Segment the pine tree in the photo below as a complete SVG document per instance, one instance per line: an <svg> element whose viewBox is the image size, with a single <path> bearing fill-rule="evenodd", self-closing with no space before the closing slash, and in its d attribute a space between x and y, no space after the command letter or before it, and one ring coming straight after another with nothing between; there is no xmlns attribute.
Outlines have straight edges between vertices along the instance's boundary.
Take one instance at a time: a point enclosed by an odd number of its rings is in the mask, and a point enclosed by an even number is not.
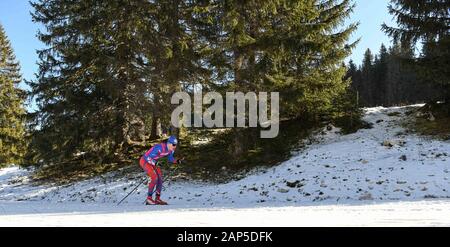
<svg viewBox="0 0 450 247"><path fill-rule="evenodd" d="M361 82L361 72L357 65L355 64L353 60L350 60L348 65L348 69L345 77L344 78L345 80L349 80L351 81L350 86L356 94L356 98L358 107L360 106L360 100L362 91L363 93L363 88Z"/></svg>
<svg viewBox="0 0 450 247"><path fill-rule="evenodd" d="M102 1L90 0L79 2L60 0L50 2L41 0L32 4L35 9L32 19L45 25L47 32L39 34L39 39L51 48L40 51L40 67L38 79L30 84L39 105L39 110L34 118L35 125L42 127L36 129L33 136L33 160L65 162L71 161L80 153L84 153L84 160L103 162L128 162L132 153L144 147L149 133L155 138L159 123L167 125L170 119L171 107L170 101L172 94L196 83L204 83L204 77L208 77L209 70L204 67L201 53L205 43L198 37L197 26L192 17L197 8L203 5L190 1L150 1L130 0Z"/></svg>
<svg viewBox="0 0 450 247"><path fill-rule="evenodd" d="M364 95L364 105L369 106L374 106L375 104L374 95L373 76L372 78L373 72L373 67L374 57L370 49L367 49L364 54L364 55L361 67L361 77L363 92L362 90L362 95Z"/></svg>
<svg viewBox="0 0 450 247"><path fill-rule="evenodd" d="M152 126L153 130L156 123L160 122L166 126L170 126L170 130L171 134L178 135L178 130L170 125L170 116L174 106L171 105L170 100L173 93L180 91L187 91L192 93L192 88L196 85L201 85L207 87L211 73L209 68L205 63L205 55L209 49L205 37L205 28L212 26L204 23L211 17L206 15L212 5L206 1L188 1L178 0L176 1L155 1L150 3L151 7L155 12L151 19L154 23L157 29L152 30L152 37L149 37L143 41L143 48L147 57L150 58L147 64L148 74L150 75L148 87L149 91L154 96L151 102L151 109L153 113Z"/></svg>
<svg viewBox="0 0 450 247"><path fill-rule="evenodd" d="M375 93L374 101L375 105L386 105L387 101L388 82L386 76L388 72L388 52L383 43L380 48L379 55L378 53L377 58L374 62L373 75L372 81L373 85L373 89Z"/></svg>
<svg viewBox="0 0 450 247"><path fill-rule="evenodd" d="M348 69L346 74L345 79L348 79L354 77L358 69L356 65L352 59L350 59L348 65Z"/></svg>
<svg viewBox="0 0 450 247"><path fill-rule="evenodd" d="M151 33L148 29L154 27L147 22L154 11L148 3L143 1L98 1L90 0L79 2L58 0L54 1L37 1L31 4L35 10L32 20L44 24L47 32L39 33L39 38L48 48L39 51L40 62L37 81L30 82L32 93L38 104L39 110L34 117L35 130L32 141L34 153L30 158L37 160L67 162L77 157L76 153L85 153L85 160L115 162L127 159L127 154L133 147L145 145L145 119L147 115L144 107L149 105L146 95L146 71L142 64L147 60L142 51L142 43L145 38L151 37Z"/></svg>
<svg viewBox="0 0 450 247"><path fill-rule="evenodd" d="M24 107L25 91L19 88L18 85L21 81L20 68L17 62L10 44L2 25L0 23L0 167L12 164L21 164L23 158L26 150L25 147L25 111Z"/></svg>
<svg viewBox="0 0 450 247"><path fill-rule="evenodd" d="M219 0L217 1L212 1L210 6L213 6L208 13L210 22L206 29L214 31L209 33L203 32L208 41L211 50L211 54L208 58L212 74L216 75L212 80L214 83L206 88L220 92L223 94L228 91L254 92L265 91L270 91L263 82L267 75L270 74L267 64L271 51L271 47L275 41L275 33L273 23L282 4L276 1L255 1ZM244 148L250 146L245 141L240 129L234 128L233 133L234 143L231 151L236 158L245 151ZM277 15L287 15L285 13Z"/></svg>
<svg viewBox="0 0 450 247"><path fill-rule="evenodd" d="M447 89L446 99L450 101L450 34L449 30L450 24L449 20L450 2L445 0L422 0L418 1L396 0L391 0L389 7L389 13L395 16L399 28L391 27L384 24L382 28L389 35L403 44L407 44L414 45L418 42L422 42L423 46L422 53L418 59L412 59L411 62L417 65L415 70L427 81L433 82L438 85L444 85Z"/></svg>
<svg viewBox="0 0 450 247"><path fill-rule="evenodd" d="M347 70L346 74L344 78L346 80L351 80L351 86L355 91L359 91L360 90L359 85L359 80L355 77L357 77L358 68L352 59L350 59L348 64L347 66Z"/></svg>
<svg viewBox="0 0 450 247"><path fill-rule="evenodd" d="M353 8L349 1L289 1L221 1L217 1L218 10L213 19L218 19L218 27L216 33L216 39L212 42L217 44L215 52L219 56L214 57L213 66L218 69L216 74L223 76L218 80L228 89L244 91L279 91L282 98L282 115L286 117L294 117L320 114L331 108L330 102L333 97L343 92L348 85L342 81L346 71L341 65L342 61L350 52L354 44L347 44L348 37L356 28L356 24L352 24L346 27L342 26L342 21L348 17Z"/></svg>
<svg viewBox="0 0 450 247"><path fill-rule="evenodd" d="M399 42L395 42L389 49L387 78L389 86L390 105L395 104L411 104L420 102L426 98L425 95L428 90L424 91L417 79L415 73L411 67L407 65L406 61L413 59L414 55L411 47L402 46ZM417 90L423 91L418 95Z"/></svg>
<svg viewBox="0 0 450 247"><path fill-rule="evenodd" d="M347 44L348 37L356 28L356 23L343 28L341 24L349 15L353 8L349 1L287 1L216 1L217 10L212 12L216 25L210 30L216 30L210 42L214 44L213 55L210 60L219 84L222 91L269 91L280 92L280 102L281 116L285 118L292 118L301 117L305 119L316 119L333 111L333 100L346 91L349 82L343 80L346 70L341 64L343 60L349 53L354 44ZM235 154L241 153L242 140L236 137Z"/></svg>

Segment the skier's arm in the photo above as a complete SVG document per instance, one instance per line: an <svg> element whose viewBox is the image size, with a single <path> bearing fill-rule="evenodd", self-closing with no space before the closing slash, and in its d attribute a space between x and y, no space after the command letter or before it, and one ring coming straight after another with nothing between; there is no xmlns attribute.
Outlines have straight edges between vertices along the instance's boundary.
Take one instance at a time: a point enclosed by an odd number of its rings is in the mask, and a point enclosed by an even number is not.
<svg viewBox="0 0 450 247"><path fill-rule="evenodd" d="M174 152L173 151L171 152L170 153L168 157L168 161L173 164L177 163L177 161L174 157Z"/></svg>
<svg viewBox="0 0 450 247"><path fill-rule="evenodd" d="M178 158L174 158L173 156L174 152L172 152L169 156L169 162L170 162L174 164L181 164L183 162L184 158L185 157Z"/></svg>

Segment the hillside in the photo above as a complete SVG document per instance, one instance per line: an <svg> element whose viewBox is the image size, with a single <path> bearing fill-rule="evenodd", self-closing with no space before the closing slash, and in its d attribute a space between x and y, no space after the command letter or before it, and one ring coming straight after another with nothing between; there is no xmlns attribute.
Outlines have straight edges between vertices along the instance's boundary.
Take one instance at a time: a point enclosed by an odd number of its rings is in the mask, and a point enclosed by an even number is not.
<svg viewBox="0 0 450 247"><path fill-rule="evenodd" d="M354 134L340 135L339 129L332 127L316 133L314 137L315 141L304 150L293 155L291 159L273 168L256 170L242 179L222 184L213 184L195 181L166 181L162 196L172 205L164 206L143 206L147 187L143 185L120 205L115 204L144 178L140 173L119 177L113 173L66 186L34 185L28 177L32 172L16 167L0 169L0 225L22 224L75 225L126 225L234 225L229 219L234 219L245 225L258 225L272 222L276 225L363 225L367 224L394 225L419 225L426 221L434 225L450 225L449 209L450 201L450 143L416 135L400 126L409 118L406 113L419 107L415 106L383 108L379 107L365 109L364 120L373 124L373 128L360 130ZM156 216L161 217L161 222L138 220L141 216L145 218ZM42 222L42 216L52 216ZM14 217L16 224L10 221L10 217ZM274 216L278 220L270 221Z"/></svg>

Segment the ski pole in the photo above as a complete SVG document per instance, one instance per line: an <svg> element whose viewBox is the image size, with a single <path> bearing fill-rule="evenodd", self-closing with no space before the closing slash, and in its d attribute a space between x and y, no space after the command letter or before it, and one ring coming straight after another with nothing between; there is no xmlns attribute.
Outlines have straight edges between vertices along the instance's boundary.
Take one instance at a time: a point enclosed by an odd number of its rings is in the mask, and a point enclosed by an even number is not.
<svg viewBox="0 0 450 247"><path fill-rule="evenodd" d="M130 192L117 204L117 206L123 201L131 194L142 184L144 184L144 183L147 179L148 178L144 178L144 180L142 182L138 183L138 185Z"/></svg>

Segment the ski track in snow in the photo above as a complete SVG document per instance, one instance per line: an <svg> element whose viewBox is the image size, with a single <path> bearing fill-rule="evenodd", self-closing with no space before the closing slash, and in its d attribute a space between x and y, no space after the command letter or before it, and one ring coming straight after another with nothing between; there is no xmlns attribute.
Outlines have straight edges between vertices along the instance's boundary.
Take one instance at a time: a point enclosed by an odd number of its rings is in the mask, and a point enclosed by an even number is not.
<svg viewBox="0 0 450 247"><path fill-rule="evenodd" d="M295 154L288 160L275 167L257 171L240 180L217 185L200 182L166 182L162 195L171 205L165 207L157 206L143 206L147 187L143 185L119 206L115 204L140 182L144 174L131 174L127 177L117 178L114 173L64 186L48 185L33 186L28 177L31 171L16 167L0 169L0 225L65 225L64 218L74 218L72 225L137 225L139 216L151 218L156 214L163 216L167 225L199 225L291 225L450 225L450 143L406 133L400 124L406 111L419 106L414 106L385 108L381 107L367 108L364 120L373 123L373 129L363 129L351 135L340 135L337 128L319 131L314 137L317 143ZM391 141L393 148L382 145L383 141ZM395 117L387 115L399 111Z"/></svg>

